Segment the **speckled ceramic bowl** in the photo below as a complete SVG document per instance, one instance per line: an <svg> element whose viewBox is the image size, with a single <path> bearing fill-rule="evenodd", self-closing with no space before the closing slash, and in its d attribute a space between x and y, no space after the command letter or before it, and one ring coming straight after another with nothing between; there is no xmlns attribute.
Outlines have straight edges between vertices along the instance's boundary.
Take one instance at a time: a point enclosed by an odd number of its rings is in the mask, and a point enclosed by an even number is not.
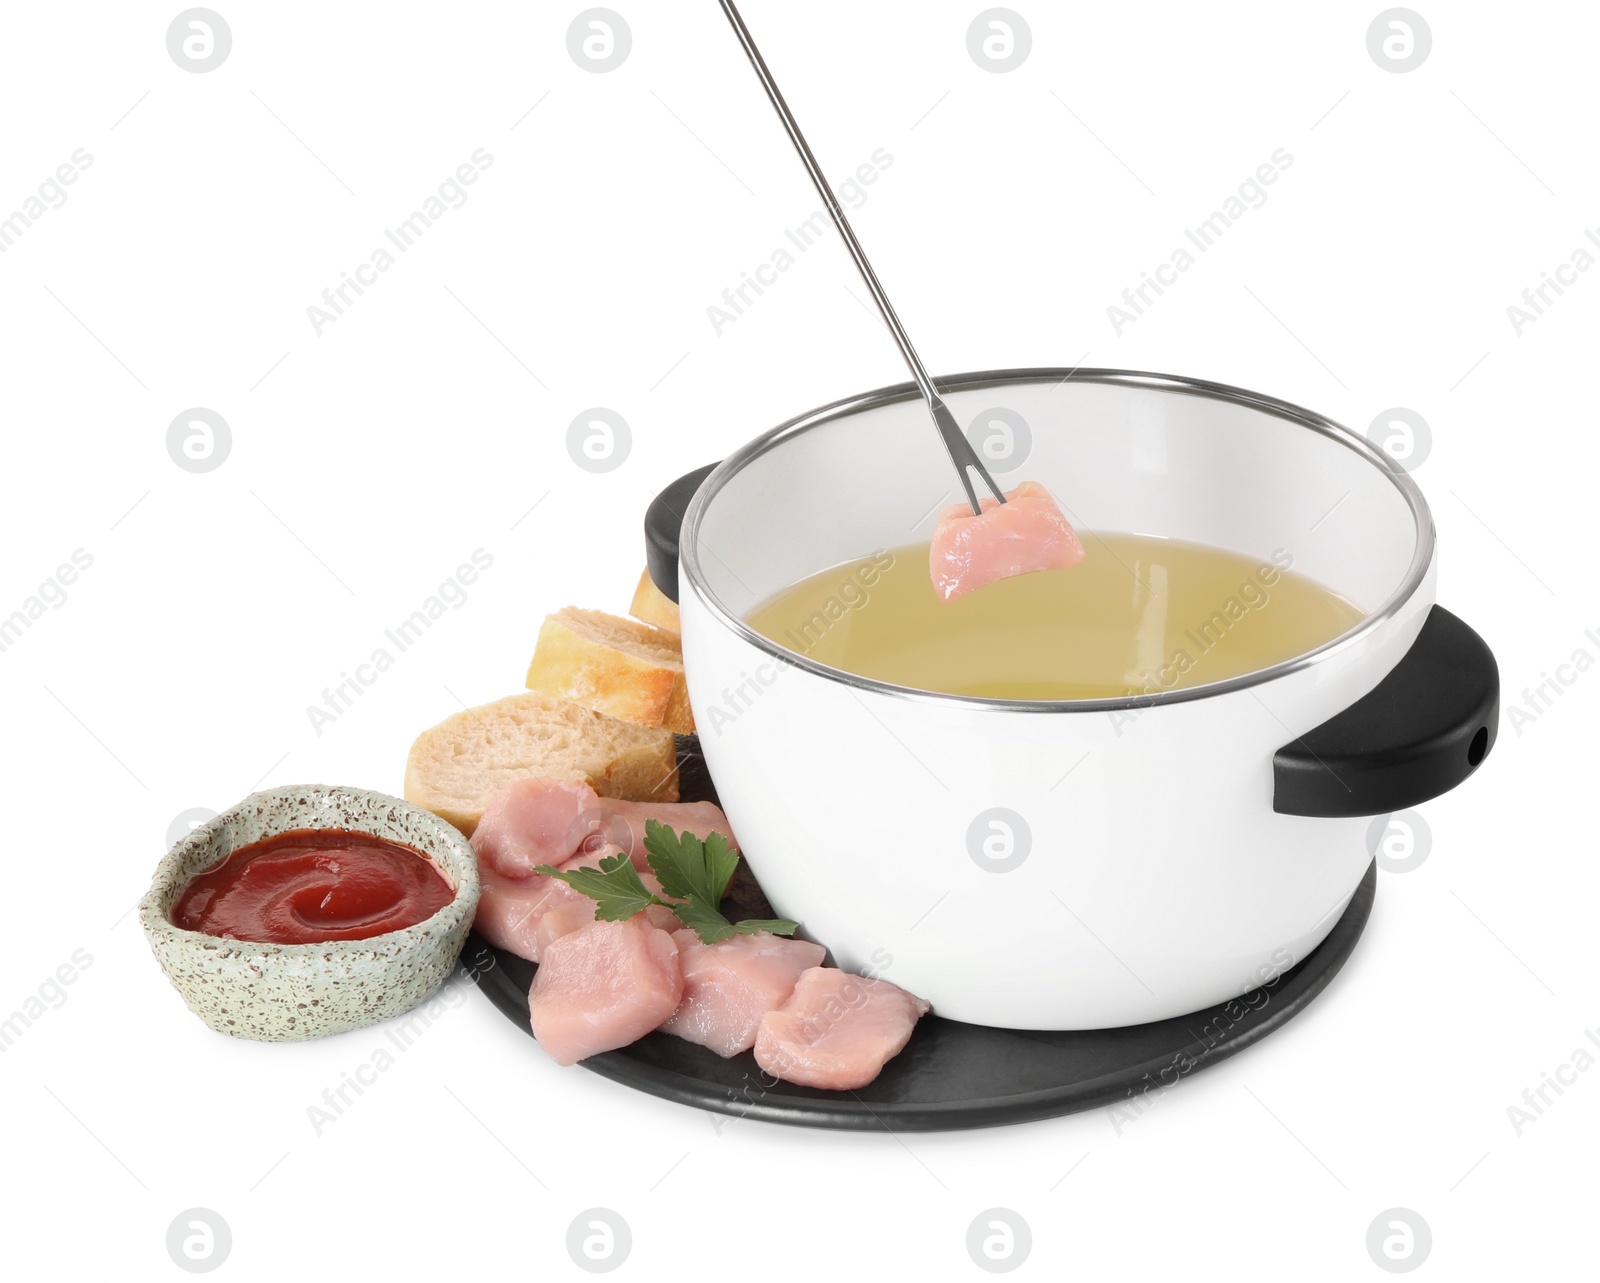
<svg viewBox="0 0 1600 1283"><path fill-rule="evenodd" d="M163 859L139 908L141 922L159 963L188 1006L213 1029L232 1036L267 1041L303 1040L357 1028L407 1011L432 996L453 969L473 920L480 892L477 862L469 843L457 830L431 813L398 798L360 789L303 784L256 793L181 839ZM175 901L189 880L243 846L287 830L332 828L364 832L404 843L428 855L455 886L455 899L428 919L413 926L363 940L288 945L234 941L176 927L168 920Z"/></svg>

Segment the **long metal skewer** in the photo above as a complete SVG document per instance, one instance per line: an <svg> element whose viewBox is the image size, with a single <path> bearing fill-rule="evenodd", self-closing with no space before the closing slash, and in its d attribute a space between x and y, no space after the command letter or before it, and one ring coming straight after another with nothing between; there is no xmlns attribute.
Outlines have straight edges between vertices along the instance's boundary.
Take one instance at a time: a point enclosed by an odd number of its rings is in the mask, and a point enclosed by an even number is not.
<svg viewBox="0 0 1600 1283"><path fill-rule="evenodd" d="M732 0L719 1L829 213L923 397L938 432L952 460L974 513L981 512L980 501L968 471L975 471L999 502L1005 503L1005 496L974 450L943 401L923 365L784 98Z"/></svg>

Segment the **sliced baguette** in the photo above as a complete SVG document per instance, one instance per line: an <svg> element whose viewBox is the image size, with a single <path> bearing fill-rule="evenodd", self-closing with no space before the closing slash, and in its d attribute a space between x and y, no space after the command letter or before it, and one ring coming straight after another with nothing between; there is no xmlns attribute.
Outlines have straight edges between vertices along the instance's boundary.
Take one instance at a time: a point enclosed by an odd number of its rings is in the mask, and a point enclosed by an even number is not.
<svg viewBox="0 0 1600 1283"><path fill-rule="evenodd" d="M647 567L641 574L628 612L636 619L677 636L681 633L680 617L678 604L663 594L655 584Z"/></svg>
<svg viewBox="0 0 1600 1283"><path fill-rule="evenodd" d="M638 622L600 612L568 607L544 620L525 683L531 689L562 698L641 725L666 728L685 735L693 732L694 725L686 690L680 643L676 636Z"/></svg>
<svg viewBox="0 0 1600 1283"><path fill-rule="evenodd" d="M404 786L404 798L433 812L471 837L488 800L512 781L529 776L585 780L601 795L630 801L676 801L679 793L673 732L633 724L563 700L530 691L455 714L418 737L408 755Z"/></svg>

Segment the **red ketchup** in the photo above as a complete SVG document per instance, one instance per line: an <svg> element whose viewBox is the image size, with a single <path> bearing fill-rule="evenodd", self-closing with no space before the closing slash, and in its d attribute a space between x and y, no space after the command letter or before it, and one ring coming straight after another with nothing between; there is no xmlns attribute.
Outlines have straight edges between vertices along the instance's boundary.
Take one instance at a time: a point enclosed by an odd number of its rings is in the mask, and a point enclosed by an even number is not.
<svg viewBox="0 0 1600 1283"><path fill-rule="evenodd" d="M428 857L405 845L364 832L306 829L277 834L241 848L187 883L171 912L171 922L177 927L244 942L294 944L366 939L420 923L454 900L454 889Z"/></svg>

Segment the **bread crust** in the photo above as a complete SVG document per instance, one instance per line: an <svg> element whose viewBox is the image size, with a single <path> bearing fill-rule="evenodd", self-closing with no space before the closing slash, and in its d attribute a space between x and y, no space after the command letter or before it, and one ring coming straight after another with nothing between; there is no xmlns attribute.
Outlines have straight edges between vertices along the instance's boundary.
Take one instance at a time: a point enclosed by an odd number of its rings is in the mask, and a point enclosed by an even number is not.
<svg viewBox="0 0 1600 1283"><path fill-rule="evenodd" d="M647 567L641 574L630 605L629 614L646 624L678 636L681 632L679 605L663 594L656 586Z"/></svg>
<svg viewBox="0 0 1600 1283"><path fill-rule="evenodd" d="M568 607L545 618L526 678L527 688L565 699L640 725L666 728L681 734L693 733L694 723L688 699L679 639L675 635L636 621L599 612Z"/></svg>

